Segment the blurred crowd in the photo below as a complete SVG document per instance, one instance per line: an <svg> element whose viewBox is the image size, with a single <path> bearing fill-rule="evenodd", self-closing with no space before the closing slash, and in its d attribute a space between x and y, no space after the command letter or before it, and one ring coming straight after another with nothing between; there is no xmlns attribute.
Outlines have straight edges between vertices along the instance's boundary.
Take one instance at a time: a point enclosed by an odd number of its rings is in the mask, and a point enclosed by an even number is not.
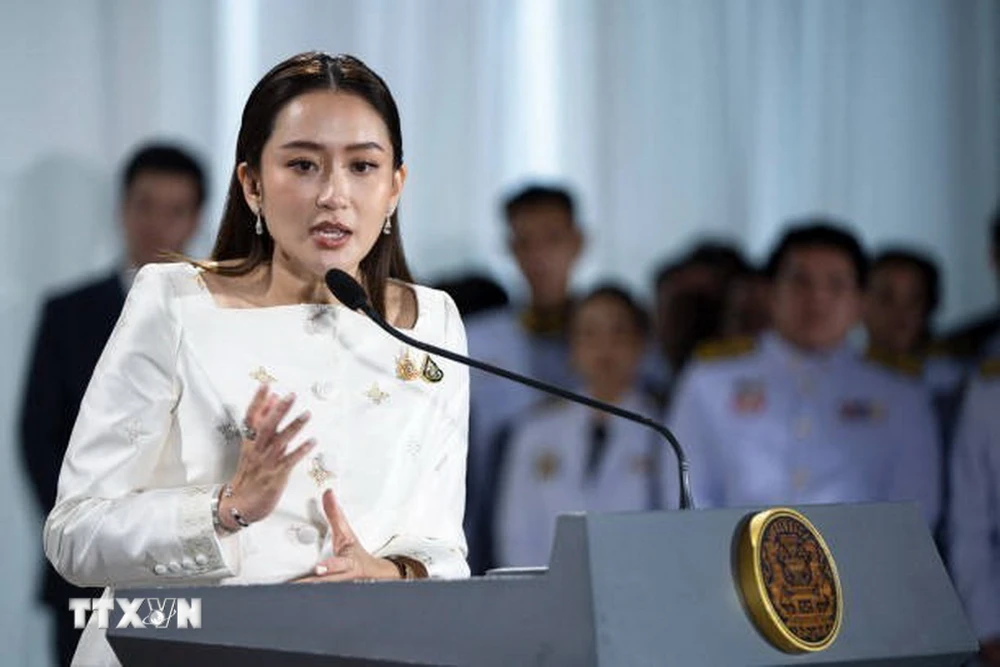
<svg viewBox="0 0 1000 667"><path fill-rule="evenodd" d="M663 421L676 435L688 455L695 505L700 508L878 501L913 501L933 532L991 664L1000 664L1000 325L1000 309L952 332L934 332L931 325L941 294L941 277L932 259L903 245L869 252L842 221L815 218L790 221L763 266L750 263L741 248L725 241L707 240L664 262L651 278L653 304L648 308L623 285L605 282L580 295L572 290L574 268L586 242L571 191L559 187L529 186L502 202L510 250L529 289L526 301L512 303L501 286L486 276L460 277L434 285L452 295L465 319L470 356ZM498 566L546 565L560 513L672 509L678 506L677 464L665 441L648 429L475 370L472 375L466 530L473 574ZM53 505L59 467L90 374L118 316L136 267L161 258L161 251L181 252L197 228L205 195L205 175L195 159L175 146L149 145L134 154L122 172L120 201L127 256L101 280L52 296L41 311L20 419L23 457L43 513ZM91 595L74 590L46 566L42 599L53 608L61 651L71 651L76 639L65 599ZM1000 266L1000 211L990 241L995 262Z"/></svg>
<svg viewBox="0 0 1000 667"><path fill-rule="evenodd" d="M708 240L665 262L652 278L653 305L648 311L621 285L603 284L581 295L571 292L573 268L585 242L569 190L529 186L503 203L510 250L529 288L527 301L510 304L499 287L481 276L445 284L465 313L470 355L664 422L686 449L697 508L912 500L934 534L991 664L996 664L1000 629L1000 342L1000 314L993 312L953 331L937 333L931 327L941 294L941 275L932 258L902 244L869 252L844 222L820 217L789 221L763 266L753 266L739 246ZM466 525L473 571L547 564L558 514L577 511L597 512L672 509L679 503L676 459L659 435L636 425L475 370L473 374ZM1000 267L1000 210L991 224L992 257Z"/></svg>

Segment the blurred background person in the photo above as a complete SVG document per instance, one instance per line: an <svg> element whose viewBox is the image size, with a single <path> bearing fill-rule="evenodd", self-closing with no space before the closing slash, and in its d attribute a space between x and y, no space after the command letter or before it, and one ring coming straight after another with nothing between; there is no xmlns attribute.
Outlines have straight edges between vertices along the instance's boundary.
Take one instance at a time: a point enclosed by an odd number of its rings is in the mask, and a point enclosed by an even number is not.
<svg viewBox="0 0 1000 667"><path fill-rule="evenodd" d="M949 515L949 564L955 585L975 632L981 643L981 659L988 667L1000 667L1000 408L1000 356L983 363L969 387L953 448L951 505Z"/></svg>
<svg viewBox="0 0 1000 667"><path fill-rule="evenodd" d="M701 507L718 507L900 500L917 500L930 526L936 525L940 507L939 449L927 392L916 379L867 361L848 342L848 333L858 324L869 262L860 244L849 232L822 219L794 225L780 240L767 263L767 272L773 279L773 330L755 339L730 339L703 347L681 381L671 408L669 425L688 450L695 503Z"/></svg>
<svg viewBox="0 0 1000 667"><path fill-rule="evenodd" d="M644 383L660 396L660 402L666 405L673 381L677 378L698 344L719 336L724 298L733 279L747 270L747 264L740 250L729 244L717 241L705 241L696 245L679 259L663 265L657 272L654 280L655 302L654 310L655 338L653 347L644 363Z"/></svg>
<svg viewBox="0 0 1000 667"><path fill-rule="evenodd" d="M973 360L973 368L980 361L1000 354L1000 308L994 306L991 310L945 333L942 340L952 354ZM989 257L996 284L1000 289L1000 205L994 211L990 222Z"/></svg>
<svg viewBox="0 0 1000 667"><path fill-rule="evenodd" d="M659 436L647 428L580 405L554 398L541 403L515 421L498 466L499 480L494 529L497 564L503 566L547 566L558 514L577 511L598 512L661 509L664 505L663 444ZM585 395L649 416L656 416L656 403L638 385L638 372L648 333L648 315L625 289L609 285L596 288L580 301L571 320L569 338L573 366L581 378Z"/></svg>
<svg viewBox="0 0 1000 667"><path fill-rule="evenodd" d="M23 462L39 509L46 514L54 504L59 472L79 406L95 366L123 306L125 295L137 270L145 264L165 260L164 253L182 253L198 228L206 193L205 171L193 155L174 145L153 143L138 148L128 159L122 171L119 216L125 243L125 256L107 275L47 298L37 325L20 414L20 443ZM37 550L44 569L40 594L43 604L49 608L55 629L55 652L59 664L68 664L82 631L73 628L73 615L67 613L69 597L98 597L91 592L74 587L60 577Z"/></svg>
<svg viewBox="0 0 1000 667"><path fill-rule="evenodd" d="M477 273L469 273L438 280L432 286L449 294L455 302L458 309L463 318L467 318L509 305L509 298L503 287L493 279L485 275Z"/></svg>
<svg viewBox="0 0 1000 667"><path fill-rule="evenodd" d="M872 261L868 285L864 297L863 321L868 337L869 350L874 354L899 358L908 357L916 359L925 355L932 338L932 322L940 297L940 275L936 264L924 254L909 249L893 248L879 252Z"/></svg>
<svg viewBox="0 0 1000 667"><path fill-rule="evenodd" d="M565 328L572 305L570 286L572 272L583 249L584 239L577 217L574 198L566 188L532 185L513 194L504 203L509 249L528 287L527 303L518 303L467 320L467 337L470 356L558 386L570 387L577 383L570 365ZM470 430L466 522L470 566L474 573L482 570L490 536L485 515L496 485L495 444L507 422L545 396L537 391L505 379L474 370L471 376Z"/></svg>
<svg viewBox="0 0 1000 667"><path fill-rule="evenodd" d="M763 270L748 266L748 269L735 275L730 281L723 301L719 335L724 338L745 336L754 337L771 327L771 282Z"/></svg>

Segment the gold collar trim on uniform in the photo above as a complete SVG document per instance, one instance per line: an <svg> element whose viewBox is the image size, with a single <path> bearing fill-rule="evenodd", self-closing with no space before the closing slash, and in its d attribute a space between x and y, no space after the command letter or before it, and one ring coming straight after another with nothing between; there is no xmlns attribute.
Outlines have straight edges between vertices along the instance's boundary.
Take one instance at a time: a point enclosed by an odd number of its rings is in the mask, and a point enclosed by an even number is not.
<svg viewBox="0 0 1000 667"><path fill-rule="evenodd" d="M895 353L880 349L869 347L865 353L864 358L868 361L882 367L911 376L920 376L923 371L923 362L922 358L916 355Z"/></svg>
<svg viewBox="0 0 1000 667"><path fill-rule="evenodd" d="M562 305L554 308L541 309L530 307L521 311L519 319L521 325L528 333L545 336L560 336L566 331L572 306L569 301Z"/></svg>

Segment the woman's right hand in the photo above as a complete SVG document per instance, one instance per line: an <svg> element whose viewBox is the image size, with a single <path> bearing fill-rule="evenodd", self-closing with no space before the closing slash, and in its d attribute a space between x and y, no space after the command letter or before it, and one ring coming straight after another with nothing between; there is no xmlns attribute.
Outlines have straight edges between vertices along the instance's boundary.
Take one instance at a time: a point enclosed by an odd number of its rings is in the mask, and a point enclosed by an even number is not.
<svg viewBox="0 0 1000 667"><path fill-rule="evenodd" d="M280 422L289 412L295 399L294 393L281 398L270 390L267 384L261 384L246 412L240 456L235 474L230 483L232 494L222 493L219 504L219 520L226 529L234 531L241 527L232 512L234 508L245 522L252 523L268 516L275 508L286 486L291 469L315 447L317 441L310 439L288 452L289 444L310 418L308 410L299 415L281 431L277 430Z"/></svg>

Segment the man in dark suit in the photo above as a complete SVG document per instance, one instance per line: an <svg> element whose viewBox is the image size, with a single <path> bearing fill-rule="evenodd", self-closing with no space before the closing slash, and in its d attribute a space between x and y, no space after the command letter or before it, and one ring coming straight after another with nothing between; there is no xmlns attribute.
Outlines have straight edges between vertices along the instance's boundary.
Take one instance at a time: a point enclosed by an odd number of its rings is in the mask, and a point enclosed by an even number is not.
<svg viewBox="0 0 1000 667"><path fill-rule="evenodd" d="M977 361L987 357L1000 354L1000 308L994 308L992 311L976 318L948 333L943 336L943 347L953 354ZM993 268L1000 280L1000 207L994 212L991 224L991 256Z"/></svg>
<svg viewBox="0 0 1000 667"><path fill-rule="evenodd" d="M86 387L122 307L134 273L143 264L162 260L162 252L182 252L197 228L206 192L204 171L195 159L179 148L161 143L142 146L129 160L122 174L120 212L127 255L121 264L104 277L48 299L43 308L35 339L20 415L20 431L22 454L40 510L45 514L53 507L61 465ZM67 602L70 597L98 597L100 592L77 588L64 581L46 561L41 598L52 612L56 634L55 649L59 665L69 664L81 631L74 629Z"/></svg>

